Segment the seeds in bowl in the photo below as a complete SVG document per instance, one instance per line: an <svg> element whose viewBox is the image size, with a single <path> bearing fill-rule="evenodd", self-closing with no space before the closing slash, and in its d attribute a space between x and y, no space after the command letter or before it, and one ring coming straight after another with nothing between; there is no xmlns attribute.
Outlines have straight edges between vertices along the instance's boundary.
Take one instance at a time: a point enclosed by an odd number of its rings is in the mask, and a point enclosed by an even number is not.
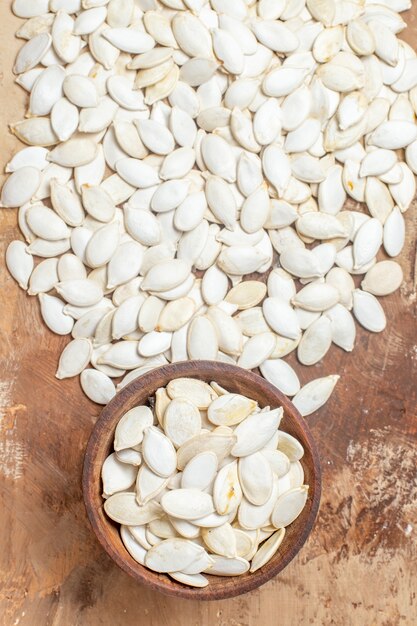
<svg viewBox="0 0 417 626"><path fill-rule="evenodd" d="M178 378L158 390L147 406L136 406L122 416L116 427L113 452L107 457L102 467L104 509L109 518L120 524L120 535L126 549L137 562L153 571L167 574L177 581L194 587L206 587L210 582L205 575L234 576L257 571L274 557L285 537L286 529L301 514L308 499L308 485L304 485L304 473L301 461L305 451L298 440L279 428L284 413L282 407L261 407L255 400L228 391L215 382L207 383L198 379Z"/></svg>

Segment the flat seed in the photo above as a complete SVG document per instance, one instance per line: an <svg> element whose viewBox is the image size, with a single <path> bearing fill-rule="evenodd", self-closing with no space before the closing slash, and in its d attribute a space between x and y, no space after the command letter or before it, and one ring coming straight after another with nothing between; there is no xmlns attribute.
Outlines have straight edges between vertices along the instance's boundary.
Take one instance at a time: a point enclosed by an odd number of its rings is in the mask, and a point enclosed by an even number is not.
<svg viewBox="0 0 417 626"><path fill-rule="evenodd" d="M0 202L2 207L16 207L21 206L30 201L32 197L37 191L41 180L39 170L34 167L28 166L20 168L11 174L7 179L2 189Z"/></svg>
<svg viewBox="0 0 417 626"><path fill-rule="evenodd" d="M70 139L54 148L47 156L48 160L64 167L77 167L91 163L97 155L97 144L93 141L89 139L82 139Z"/></svg>
<svg viewBox="0 0 417 626"><path fill-rule="evenodd" d="M115 453L111 453L106 459L103 464L101 474L103 485L103 491L108 497L115 493L124 491L130 488L136 479L137 471L135 467L126 464L119 461Z"/></svg>
<svg viewBox="0 0 417 626"><path fill-rule="evenodd" d="M297 339L300 334L300 327L295 313L291 306L284 300L277 297L269 297L264 300L263 307L263 311L266 321L276 333L292 339Z"/></svg>
<svg viewBox="0 0 417 626"><path fill-rule="evenodd" d="M211 451L215 453L219 461L221 461L230 453L231 449L236 441L236 436L227 434L205 433L192 438L186 442L178 449L177 458L177 463L178 469L182 470L190 460L192 458L197 454L207 451Z"/></svg>
<svg viewBox="0 0 417 626"><path fill-rule="evenodd" d="M182 473L181 482L180 487L188 489L197 489L201 491L205 490L213 481L216 475L218 464L218 460L216 454L210 451L199 453L187 463Z"/></svg>
<svg viewBox="0 0 417 626"><path fill-rule="evenodd" d="M22 289L27 289L29 279L32 273L34 265L33 258L31 254L27 252L27 247L24 242L16 240L11 242L7 247L6 256L6 264L9 271Z"/></svg>
<svg viewBox="0 0 417 626"><path fill-rule="evenodd" d="M189 439L199 434L201 429L201 419L199 411L196 406L187 400L178 398L171 401L166 408L164 414L164 429L166 434L174 444L178 448Z"/></svg>
<svg viewBox="0 0 417 626"><path fill-rule="evenodd" d="M174 538L166 539L157 545L153 546L147 553L145 562L147 567L155 571L162 572L175 572L184 569L204 554L204 549L196 544L186 539Z"/></svg>
<svg viewBox="0 0 417 626"><path fill-rule="evenodd" d="M177 458L174 447L170 440L162 433L152 426L145 429L142 450L145 461L152 471L161 476L169 477L175 471Z"/></svg>
<svg viewBox="0 0 417 626"><path fill-rule="evenodd" d="M171 399L185 397L187 398L200 409L207 409L210 403L217 397L211 386L201 380L186 378L177 378L169 382L167 386L167 391Z"/></svg>
<svg viewBox="0 0 417 626"><path fill-rule="evenodd" d="M173 489L164 495L161 500L161 504L166 513L180 519L190 520L194 520L214 512L213 498L209 495L196 489Z"/></svg>
<svg viewBox="0 0 417 626"><path fill-rule="evenodd" d="M242 492L238 478L237 467L237 461L234 461L224 466L218 473L214 483L213 492L213 498L217 513L220 515L227 515L239 505L242 497Z"/></svg>
<svg viewBox="0 0 417 626"><path fill-rule="evenodd" d="M138 406L130 410L122 416L116 428L115 435L114 447L116 451L120 451L124 449L135 447L142 442L145 428L151 426L153 422L153 417L149 408L145 406Z"/></svg>
<svg viewBox="0 0 417 626"><path fill-rule="evenodd" d="M375 264L366 274L361 284L362 289L376 296L383 296L394 292L399 288L403 280L403 274L401 266L397 263L393 261L382 261Z"/></svg>
<svg viewBox="0 0 417 626"><path fill-rule="evenodd" d="M282 409L275 409L275 410L263 413L260 420L257 414L248 417L237 426L234 432L237 438L237 442L232 449L232 455L239 457L243 457L253 453L262 448L271 437L273 433L278 427L283 413Z"/></svg>
<svg viewBox="0 0 417 626"><path fill-rule="evenodd" d="M245 369L253 369L258 366L271 356L275 349L276 345L276 336L271 331L266 333L260 333L248 339L244 345L242 352L238 360L238 365Z"/></svg>
<svg viewBox="0 0 417 626"><path fill-rule="evenodd" d="M297 306L309 311L323 311L332 307L339 301L339 293L336 288L329 284L316 282L312 282L300 290L292 300L292 303Z"/></svg>
<svg viewBox="0 0 417 626"><path fill-rule="evenodd" d="M262 505L254 505L244 498L241 501L238 512L238 520L241 527L248 530L254 530L266 525L267 524L275 505L278 495L278 480L274 475L273 480L273 486L271 494L267 501Z"/></svg>
<svg viewBox="0 0 417 626"><path fill-rule="evenodd" d="M208 568L207 573L217 576L230 576L241 575L245 573L249 570L249 562L242 558L238 557L231 558L214 555L213 558L215 563Z"/></svg>
<svg viewBox="0 0 417 626"><path fill-rule="evenodd" d="M12 71L16 74L20 74L34 68L41 60L51 46L52 38L50 34L46 32L38 34L29 40L20 50L18 54Z"/></svg>
<svg viewBox="0 0 417 626"><path fill-rule="evenodd" d="M136 486L136 496L139 505L143 506L160 494L167 484L168 479L164 477L160 477L149 469L146 465L142 465L137 475Z"/></svg>
<svg viewBox="0 0 417 626"><path fill-rule="evenodd" d="M116 392L114 385L110 378L102 372L92 369L86 369L81 373L80 380L82 388L87 397L96 403L105 405L113 398Z"/></svg>
<svg viewBox="0 0 417 626"><path fill-rule="evenodd" d="M162 292L178 286L186 280L190 273L190 267L188 263L179 259L162 261L153 266L146 275L142 284L142 289L149 291Z"/></svg>
<svg viewBox="0 0 417 626"><path fill-rule="evenodd" d="M156 329L157 331L174 332L186 324L190 320L194 313L195 309L195 303L190 297L185 297L168 303L161 313L159 317Z"/></svg>
<svg viewBox="0 0 417 626"><path fill-rule="evenodd" d="M308 494L308 486L304 485L303 486L290 490L279 497L275 506L271 519L273 525L277 528L284 528L290 524L299 516L303 509L307 500Z"/></svg>
<svg viewBox="0 0 417 626"><path fill-rule="evenodd" d="M126 492L121 492L111 496L104 502L104 508L108 516L116 522L129 526L135 526L147 523L162 516L162 510L160 505L155 502L149 502L143 506L139 506L136 501L136 497L134 493Z"/></svg>
<svg viewBox="0 0 417 626"><path fill-rule="evenodd" d="M271 466L266 458L259 451L240 459L238 465L238 472L240 482L245 498L254 505L261 506L266 503L271 495L273 486L273 475Z"/></svg>
<svg viewBox="0 0 417 626"><path fill-rule="evenodd" d="M329 398L336 384L340 377L335 375L314 379L302 387L300 391L293 397L293 403L303 416L309 415L323 406Z"/></svg>
<svg viewBox="0 0 417 626"><path fill-rule="evenodd" d="M313 365L322 359L329 349L332 341L332 332L330 320L326 317L322 316L311 324L304 333L297 348L297 354L299 361L305 365Z"/></svg>
<svg viewBox="0 0 417 626"><path fill-rule="evenodd" d="M386 318L382 307L377 299L371 293L363 291L359 289L355 289L353 293L353 312L356 319L363 327L372 332L381 332L386 327Z"/></svg>
<svg viewBox="0 0 417 626"><path fill-rule="evenodd" d="M262 374L268 381L276 386L280 391L289 396L294 396L300 389L300 382L296 373L290 365L284 361L278 358L279 359L265 360L260 366L260 370Z"/></svg>
<svg viewBox="0 0 417 626"><path fill-rule="evenodd" d="M220 396L211 403L208 409L208 418L211 423L221 426L231 426L239 423L255 410L257 406L256 402L238 394L229 394Z"/></svg>
<svg viewBox="0 0 417 626"><path fill-rule="evenodd" d="M262 567L271 560L278 550L284 538L285 534L285 528L281 528L277 532L272 535L267 541L265 541L255 554L252 560L250 570L252 573L256 571Z"/></svg>
<svg viewBox="0 0 417 626"><path fill-rule="evenodd" d="M36 295L42 292L47 292L53 289L54 285L59 281L58 274L58 261L54 257L40 262L34 269L30 275L28 294L31 295ZM13 260L9 263L8 258L8 254L6 251L6 261L9 270L14 277L24 285L23 275L19 278L19 274L14 275L14 262L21 273L25 268L27 272L30 267L26 265L27 260L24 256L22 264L20 257L18 262ZM9 247L13 245L12 241ZM19 250L19 257L21 253Z"/></svg>
<svg viewBox="0 0 417 626"><path fill-rule="evenodd" d="M203 529L202 534L203 539L210 551L221 556L232 558L236 556L236 538L232 526L227 523L215 528Z"/></svg>

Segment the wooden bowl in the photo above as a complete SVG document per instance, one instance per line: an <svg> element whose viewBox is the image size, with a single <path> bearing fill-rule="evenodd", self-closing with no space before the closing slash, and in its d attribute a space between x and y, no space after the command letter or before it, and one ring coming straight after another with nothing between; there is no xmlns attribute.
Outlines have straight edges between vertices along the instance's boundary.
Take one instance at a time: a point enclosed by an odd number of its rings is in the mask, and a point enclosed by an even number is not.
<svg viewBox="0 0 417 626"><path fill-rule="evenodd" d="M110 556L121 568L139 582L165 594L182 598L204 600L215 600L233 597L255 589L275 576L294 558L305 542L313 526L319 506L321 486L321 475L318 454L310 430L290 400L272 385L258 375L235 366L213 361L190 361L160 367L136 379L119 392L103 410L93 430L86 449L83 473L83 493L88 516L99 541ZM303 445L305 452L302 462L305 474L305 483L310 486L308 499L302 514L288 527L284 541L272 560L256 572L233 577L209 576L209 585L204 588L192 588L175 581L167 575L157 573L147 569L135 561L126 550L119 536L119 525L111 521L104 513L102 496L101 468L105 458L112 452L115 428L122 415L134 406L147 403L149 397L154 395L157 388L166 386L169 381L181 377L194 377L208 382L215 381L231 391L243 394L258 401L260 406L284 407L284 415L281 425L282 429L296 437Z"/></svg>

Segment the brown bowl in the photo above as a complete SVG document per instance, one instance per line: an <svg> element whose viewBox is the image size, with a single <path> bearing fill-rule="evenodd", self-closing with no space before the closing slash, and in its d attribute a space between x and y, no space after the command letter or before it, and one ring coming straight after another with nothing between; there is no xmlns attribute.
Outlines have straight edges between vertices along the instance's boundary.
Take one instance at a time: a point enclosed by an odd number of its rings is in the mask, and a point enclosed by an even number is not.
<svg viewBox="0 0 417 626"><path fill-rule="evenodd" d="M203 600L215 600L233 597L255 589L275 576L294 558L305 542L313 526L319 506L321 486L321 475L318 453L309 428L292 403L275 387L259 376L238 367L214 361L190 361L160 367L136 379L119 392L103 410L93 430L86 449L83 473L83 490L86 510L94 531L105 550L120 567L139 582L168 595L184 598ZM233 577L210 576L209 586L202 588L192 588L175 581L167 575L154 572L137 563L126 550L119 536L119 525L111 521L104 513L101 484L101 467L106 457L112 452L115 428L122 415L134 406L147 403L149 397L155 394L156 389L167 385L169 381L180 377L194 377L208 382L215 381L230 391L243 394L258 401L260 406L281 406L285 409L281 428L297 438L303 445L305 452L302 462L305 474L305 483L310 486L308 500L302 513L287 529L285 538L279 550L272 560L256 572Z"/></svg>

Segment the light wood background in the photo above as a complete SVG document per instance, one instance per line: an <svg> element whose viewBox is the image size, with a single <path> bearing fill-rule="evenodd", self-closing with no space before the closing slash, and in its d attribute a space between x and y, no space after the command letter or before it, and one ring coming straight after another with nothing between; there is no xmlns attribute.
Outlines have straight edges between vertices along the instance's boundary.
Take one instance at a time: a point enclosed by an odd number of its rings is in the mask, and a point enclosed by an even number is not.
<svg viewBox="0 0 417 626"><path fill-rule="evenodd" d="M36 300L23 294L0 263L0 360L1 366L0 409L0 622L6 626L250 626L296 626L319 625L354 626L411 626L417 619L415 578L416 570L416 420L417 352L415 275L416 269L416 206L406 213L407 243L401 258L406 278L400 292L383 300L389 326L382 336L359 330L355 351L349 355L334 346L322 364L300 370L303 383L322 374L339 373L343 375L330 402L317 414L308 418L319 446L323 468L323 494L318 523L302 552L278 578L251 594L231 600L204 604L167 598L139 586L111 562L92 535L83 506L80 481L84 448L100 409L83 396L77 379L58 382L54 377L58 356L68 339L55 336L42 325ZM0 159L2 167L17 148L17 142L7 131L7 124L23 117L26 95L13 81L11 69L15 55L22 42L13 38L20 21L11 15L8 0L0 4ZM16 210L0 210L2 251L18 235ZM410 44L417 46L417 6L405 16L410 26L404 36Z"/></svg>

